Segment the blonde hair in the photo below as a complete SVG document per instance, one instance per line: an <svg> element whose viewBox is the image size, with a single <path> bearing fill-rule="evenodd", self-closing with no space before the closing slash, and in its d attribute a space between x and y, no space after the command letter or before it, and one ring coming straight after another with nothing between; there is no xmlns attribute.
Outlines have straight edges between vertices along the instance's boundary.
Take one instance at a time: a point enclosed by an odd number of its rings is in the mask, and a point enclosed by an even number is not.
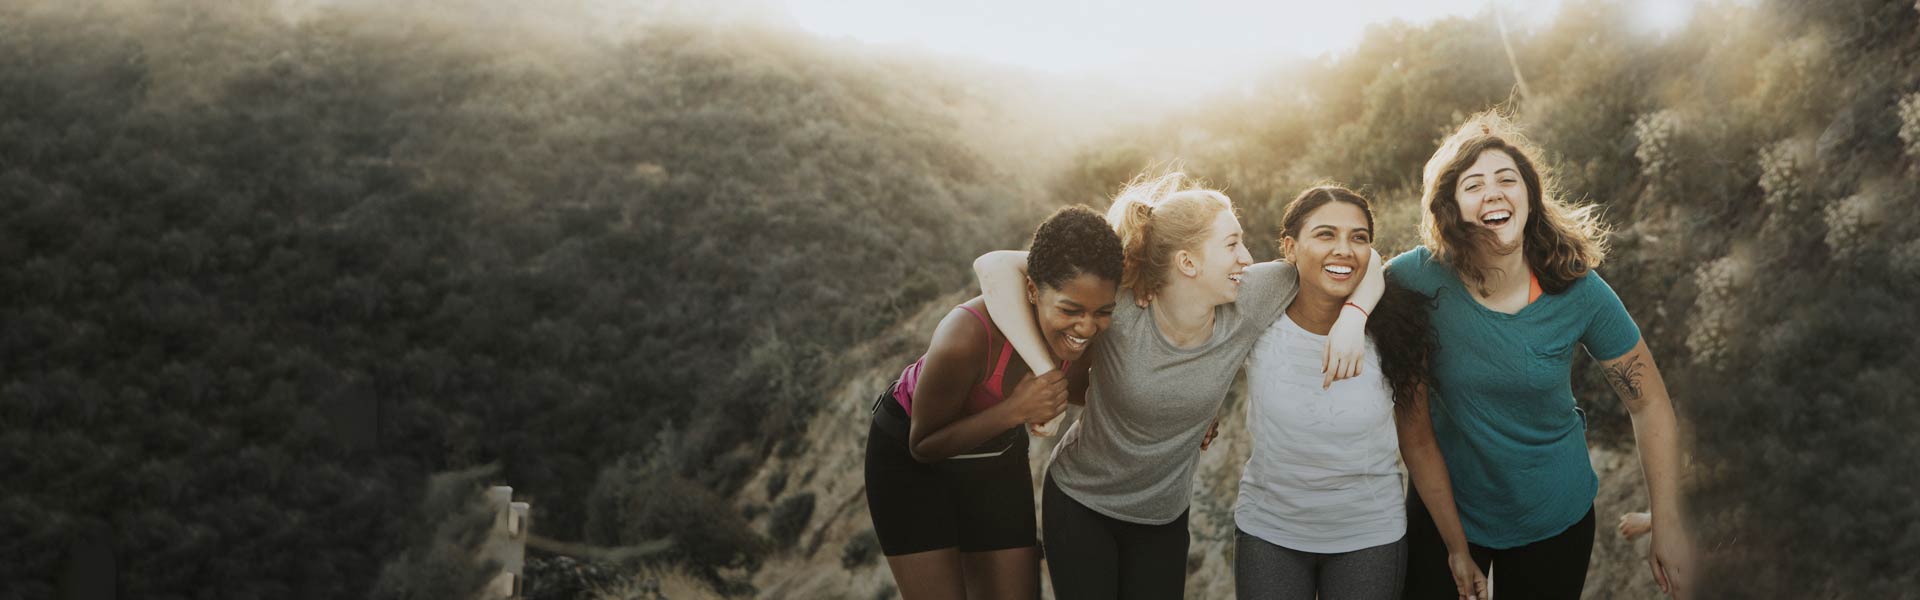
<svg viewBox="0 0 1920 600"><path fill-rule="evenodd" d="M1124 255L1122 287L1139 296L1153 294L1168 282L1167 273L1178 250L1198 251L1210 233L1212 221L1221 210L1233 210L1231 200L1220 191L1205 188L1179 171L1156 176L1142 173L1119 192L1107 212L1107 219L1121 239Z"/></svg>
<svg viewBox="0 0 1920 600"><path fill-rule="evenodd" d="M1527 188L1529 217L1523 231L1526 264L1535 272L1545 293L1560 293L1603 261L1606 254L1606 231L1591 206L1574 207L1559 199L1551 174L1534 162L1540 151L1522 136L1516 125L1497 111L1485 111L1470 118L1442 143L1424 167L1421 236L1434 257L1454 270L1466 282L1485 293L1487 271L1482 258L1494 251L1497 242L1492 232L1462 220L1455 192L1461 173L1474 164L1483 152L1496 149L1509 156L1515 163Z"/></svg>

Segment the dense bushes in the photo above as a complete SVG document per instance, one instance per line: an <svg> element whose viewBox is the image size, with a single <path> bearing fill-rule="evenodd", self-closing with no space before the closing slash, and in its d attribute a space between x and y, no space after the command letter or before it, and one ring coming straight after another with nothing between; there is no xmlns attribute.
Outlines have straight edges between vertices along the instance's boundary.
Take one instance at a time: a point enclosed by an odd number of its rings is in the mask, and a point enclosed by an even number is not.
<svg viewBox="0 0 1920 600"><path fill-rule="evenodd" d="M719 583L717 569L756 566L772 547L768 540L755 532L725 498L675 473L670 466L629 456L604 469L587 500L587 540L606 546L631 546L659 540L671 541L669 549L648 559L682 564L692 571Z"/></svg>
<svg viewBox="0 0 1920 600"><path fill-rule="evenodd" d="M1920 325L1911 300L1920 290L1920 225L1907 216L1920 208L1915 89L1920 89L1920 12L1910 5L1862 0L1834 4L1786 1L1753 6L1702 5L1688 27L1664 37L1638 29L1627 9L1598 2L1569 2L1553 24L1513 35L1515 58L1532 94L1520 96L1488 15L1421 26L1379 27L1353 52L1275 76L1273 88L1246 101L1215 101L1091 151L1054 186L1061 200L1082 198L1107 184L1102 178L1176 156L1237 198L1249 232L1274 232L1278 204L1315 179L1329 178L1368 188L1376 200L1379 246L1390 254L1415 245L1419 170L1444 129L1468 114L1499 105L1511 110L1545 149L1566 198L1599 205L1614 234L1614 252L1602 271L1633 313L1662 368L1688 432L1692 473L1688 490L1707 571L1698 576L1713 597L1852 594L1893 597L1916 582L1897 559L1920 549L1920 509L1908 466L1920 460L1907 432L1920 429L1920 411L1898 401L1920 386L1920 348L1907 332ZM1628 414L1584 357L1575 364L1575 393L1588 412L1591 443L1608 447L1632 443Z"/></svg>
<svg viewBox="0 0 1920 600"><path fill-rule="evenodd" d="M927 64L838 50L794 34L644 20L627 30L579 40L582 21L562 6L469 1L454 20L440 3L117 2L0 2L0 224L0 505L5 554L0 579L31 596L50 589L67 538L82 530L111 531L125 596L173 599L217 588L223 597L363 597L402 547L428 475L489 463L533 505L541 534L580 540L597 474L668 429L681 431L657 490L685 492L646 510L721 528L713 539L686 539L682 561L722 564L753 545L726 520L726 499L770 450L802 425L836 372L829 358L937 293L965 281L968 256L1015 243L1033 217L1019 182L957 133L978 126L948 114L1002 117ZM620 536L664 533L638 523Z"/></svg>

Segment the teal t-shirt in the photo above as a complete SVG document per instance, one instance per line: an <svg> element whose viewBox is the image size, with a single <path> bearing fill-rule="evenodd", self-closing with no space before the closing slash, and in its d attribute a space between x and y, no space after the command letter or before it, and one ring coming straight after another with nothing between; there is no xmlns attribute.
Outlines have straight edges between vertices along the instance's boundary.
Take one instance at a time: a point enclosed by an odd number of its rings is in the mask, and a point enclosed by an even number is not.
<svg viewBox="0 0 1920 600"><path fill-rule="evenodd" d="M1630 352L1640 340L1640 331L1613 290L1593 270L1559 294L1545 294L1513 315L1496 312L1476 302L1457 274L1421 246L1388 262L1389 280L1435 298L1431 321L1439 347L1432 366L1434 385L1429 401L1433 427L1450 474L1455 501L1469 542L1487 547L1508 549L1552 537L1581 520L1592 507L1599 485L1587 454L1584 414L1577 409L1571 388L1571 364L1575 345L1583 345L1596 360L1611 360Z"/></svg>

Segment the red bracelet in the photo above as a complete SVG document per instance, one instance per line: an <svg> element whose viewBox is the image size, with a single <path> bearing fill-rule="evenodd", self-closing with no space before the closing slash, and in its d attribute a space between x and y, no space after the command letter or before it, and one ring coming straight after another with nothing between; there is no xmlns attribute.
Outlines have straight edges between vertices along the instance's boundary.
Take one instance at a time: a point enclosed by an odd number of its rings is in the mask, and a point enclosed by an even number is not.
<svg viewBox="0 0 1920 600"><path fill-rule="evenodd" d="M1350 306L1355 308L1361 311L1364 318L1370 318L1370 314L1363 308L1356 304L1352 302L1346 302L1343 306Z"/></svg>

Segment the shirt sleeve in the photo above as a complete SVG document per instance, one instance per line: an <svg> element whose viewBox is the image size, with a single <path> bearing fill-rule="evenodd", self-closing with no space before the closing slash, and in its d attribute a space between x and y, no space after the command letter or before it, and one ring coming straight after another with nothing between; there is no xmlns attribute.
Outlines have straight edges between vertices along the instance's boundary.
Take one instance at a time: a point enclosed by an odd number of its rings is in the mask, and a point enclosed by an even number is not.
<svg viewBox="0 0 1920 600"><path fill-rule="evenodd" d="M1242 289L1236 300L1236 306L1255 328L1262 330L1271 325L1294 299L1298 289L1298 279L1297 268L1290 263L1279 260L1253 264L1247 268L1242 279Z"/></svg>
<svg viewBox="0 0 1920 600"><path fill-rule="evenodd" d="M1589 271L1584 282L1579 283L1588 304L1593 308L1592 317L1581 337L1581 343L1585 345L1590 355L1598 361L1612 360L1623 356L1637 345L1642 337L1640 331L1618 296L1596 271Z"/></svg>
<svg viewBox="0 0 1920 600"><path fill-rule="evenodd" d="M1433 261L1431 251L1422 246L1400 254L1386 263L1388 281L1430 297L1436 296L1445 279L1445 265Z"/></svg>
<svg viewBox="0 0 1920 600"><path fill-rule="evenodd" d="M1117 291L1114 302L1115 306L1110 326L1116 326L1126 323L1130 323L1140 318L1144 310L1137 305L1136 297L1131 290L1122 286Z"/></svg>

